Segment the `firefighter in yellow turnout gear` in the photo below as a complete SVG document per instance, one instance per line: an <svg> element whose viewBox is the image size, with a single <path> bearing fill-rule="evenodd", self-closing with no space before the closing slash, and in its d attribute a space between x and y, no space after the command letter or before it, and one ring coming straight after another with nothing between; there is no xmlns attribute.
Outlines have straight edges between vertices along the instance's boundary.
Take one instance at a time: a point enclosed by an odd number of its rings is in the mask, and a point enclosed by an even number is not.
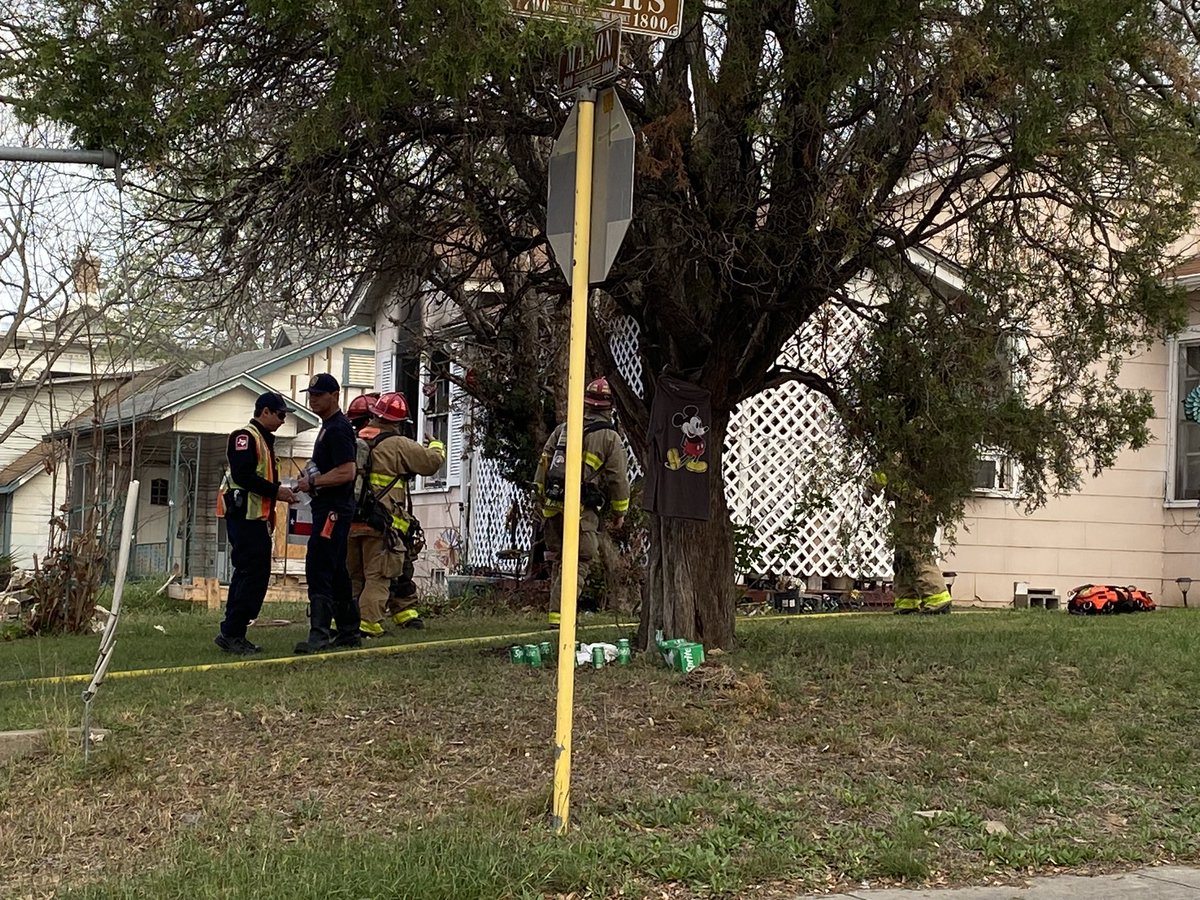
<svg viewBox="0 0 1200 900"><path fill-rule="evenodd" d="M606 378L600 377L586 386L583 445L583 480L580 516L578 590L582 593L590 562L598 552L598 536L601 515L610 511L612 527L620 527L629 506L628 456L613 422L611 390ZM563 531L564 486L566 441L565 424L561 424L552 432L543 449L535 477L544 519L546 547L551 560L551 606L548 622L554 627L560 623Z"/></svg>
<svg viewBox="0 0 1200 900"><path fill-rule="evenodd" d="M893 609L896 614L930 614L951 612L952 599L937 559L936 523L930 519L927 510L928 499L923 492L894 480L890 482L881 471L873 476L873 488L883 491L893 506L894 561L893 590L894 598Z"/></svg>
<svg viewBox="0 0 1200 900"><path fill-rule="evenodd" d="M401 393L384 393L373 405L369 422L359 432L359 447L357 496L360 500L349 538L348 563L353 591L358 600L361 615L360 630L367 637L384 634L383 618L390 613L395 624L409 626L419 619L414 603L389 600L389 581L404 571L409 538L418 526L409 509L408 495L410 479L415 475L434 475L446 460L444 443L430 438L425 447L400 433L400 428L409 418L408 403Z"/></svg>

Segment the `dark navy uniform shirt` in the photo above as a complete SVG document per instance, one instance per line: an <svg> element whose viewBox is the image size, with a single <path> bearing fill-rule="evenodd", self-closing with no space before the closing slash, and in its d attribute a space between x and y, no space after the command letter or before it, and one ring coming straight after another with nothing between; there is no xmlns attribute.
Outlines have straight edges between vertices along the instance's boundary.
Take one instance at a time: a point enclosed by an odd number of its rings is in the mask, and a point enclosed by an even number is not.
<svg viewBox="0 0 1200 900"><path fill-rule="evenodd" d="M315 441L312 460L322 475L347 462L352 463L356 462L356 435L348 418L340 410L324 422ZM352 512L354 507L353 480L344 484L332 487L320 486L311 500L314 512L323 511Z"/></svg>

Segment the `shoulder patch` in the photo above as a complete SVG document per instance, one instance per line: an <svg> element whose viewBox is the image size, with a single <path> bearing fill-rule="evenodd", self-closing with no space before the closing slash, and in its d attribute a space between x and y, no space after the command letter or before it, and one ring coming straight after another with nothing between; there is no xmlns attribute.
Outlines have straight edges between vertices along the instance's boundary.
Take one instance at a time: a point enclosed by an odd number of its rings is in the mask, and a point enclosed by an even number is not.
<svg viewBox="0 0 1200 900"><path fill-rule="evenodd" d="M237 435L235 442L235 450L241 451L249 449L249 443L250 439L249 435L243 433Z"/></svg>

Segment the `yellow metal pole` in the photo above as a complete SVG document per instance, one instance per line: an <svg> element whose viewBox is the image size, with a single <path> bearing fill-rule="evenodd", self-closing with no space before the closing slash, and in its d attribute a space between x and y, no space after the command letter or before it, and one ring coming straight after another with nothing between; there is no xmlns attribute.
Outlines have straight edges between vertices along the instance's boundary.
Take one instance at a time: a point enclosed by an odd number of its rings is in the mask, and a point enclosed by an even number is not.
<svg viewBox="0 0 1200 900"><path fill-rule="evenodd" d="M561 563L560 628L558 654L554 785L553 790L553 825L556 833L565 834L569 824L571 752L575 658L577 587L582 470L583 398L585 388L586 342L589 286L589 265L595 101L595 90L586 88L580 90L577 99L578 112L572 254L570 351L568 371L566 489L563 527L564 533Z"/></svg>

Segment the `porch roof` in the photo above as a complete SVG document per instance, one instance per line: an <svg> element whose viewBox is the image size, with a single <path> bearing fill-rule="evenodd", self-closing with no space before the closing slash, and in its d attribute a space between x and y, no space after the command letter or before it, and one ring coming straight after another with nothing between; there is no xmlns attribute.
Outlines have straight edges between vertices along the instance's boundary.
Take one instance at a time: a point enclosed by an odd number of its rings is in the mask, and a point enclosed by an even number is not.
<svg viewBox="0 0 1200 900"><path fill-rule="evenodd" d="M35 475L46 470L46 465L48 445L38 443L22 454L0 470L0 495L11 494L27 482Z"/></svg>
<svg viewBox="0 0 1200 900"><path fill-rule="evenodd" d="M73 420L57 436L98 426L105 429L136 421L161 421L235 388L245 387L257 394L274 390L260 378L290 363L365 332L368 328L357 326L346 326L314 333L299 341L272 348L246 351L177 378L146 387L123 398L97 415L90 412ZM294 413L297 419L311 428L320 425L319 417L298 403Z"/></svg>

